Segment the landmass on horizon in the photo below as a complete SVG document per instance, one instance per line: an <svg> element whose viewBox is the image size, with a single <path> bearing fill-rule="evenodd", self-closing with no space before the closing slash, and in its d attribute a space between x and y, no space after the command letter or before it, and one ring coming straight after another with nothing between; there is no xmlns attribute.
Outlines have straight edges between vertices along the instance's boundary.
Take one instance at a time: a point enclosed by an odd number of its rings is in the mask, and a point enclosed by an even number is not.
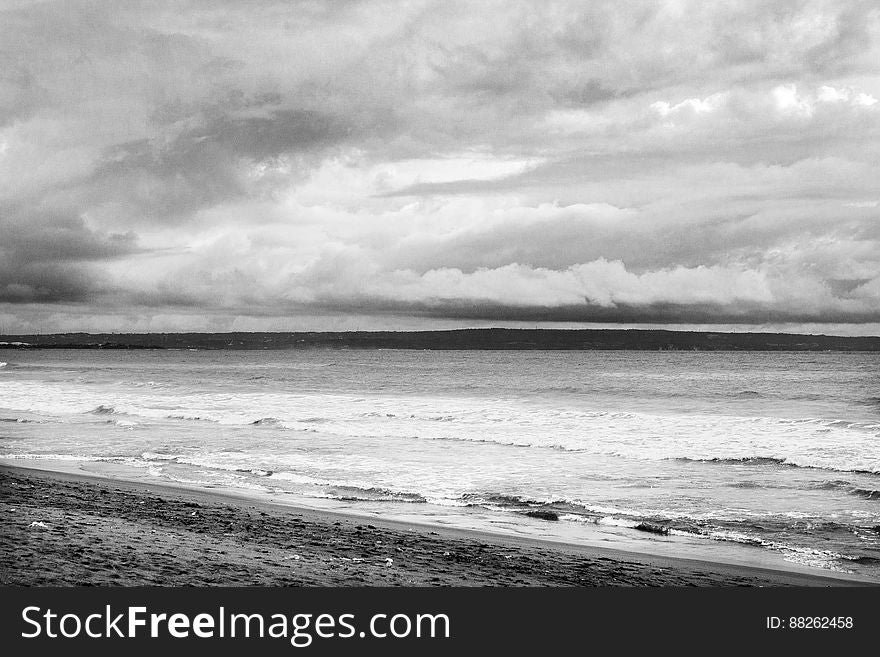
<svg viewBox="0 0 880 657"><path fill-rule="evenodd" d="M270 350L318 348L359 349L466 350L674 350L701 351L880 351L880 336L837 336L777 333L740 333L629 329L530 329L483 328L473 329L418 331L284 332L168 333L71 333L0 336L0 348L39 349L252 349Z"/></svg>

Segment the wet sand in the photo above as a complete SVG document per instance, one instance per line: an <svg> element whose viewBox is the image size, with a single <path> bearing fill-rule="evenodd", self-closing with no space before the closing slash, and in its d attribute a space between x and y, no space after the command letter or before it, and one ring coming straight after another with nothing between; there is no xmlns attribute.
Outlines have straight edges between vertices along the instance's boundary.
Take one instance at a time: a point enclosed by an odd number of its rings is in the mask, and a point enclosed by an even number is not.
<svg viewBox="0 0 880 657"><path fill-rule="evenodd" d="M34 586L122 585L197 586L785 586L847 586L860 582L815 575L632 553L603 548L554 543L470 531L428 527L396 521L383 521L255 501L202 491L0 465L0 584Z"/></svg>

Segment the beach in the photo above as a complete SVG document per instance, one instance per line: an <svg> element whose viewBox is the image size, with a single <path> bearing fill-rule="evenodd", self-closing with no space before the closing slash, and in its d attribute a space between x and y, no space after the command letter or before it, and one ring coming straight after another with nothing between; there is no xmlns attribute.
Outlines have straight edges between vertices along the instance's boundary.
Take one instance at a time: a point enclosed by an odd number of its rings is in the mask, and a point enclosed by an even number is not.
<svg viewBox="0 0 880 657"><path fill-rule="evenodd" d="M98 478L84 475L2 466L0 470L0 509L4 518L0 548L0 584L31 586L617 586L832 586L859 585L857 580L624 552L606 548L556 543L470 531L379 520L263 502L206 491Z"/></svg>

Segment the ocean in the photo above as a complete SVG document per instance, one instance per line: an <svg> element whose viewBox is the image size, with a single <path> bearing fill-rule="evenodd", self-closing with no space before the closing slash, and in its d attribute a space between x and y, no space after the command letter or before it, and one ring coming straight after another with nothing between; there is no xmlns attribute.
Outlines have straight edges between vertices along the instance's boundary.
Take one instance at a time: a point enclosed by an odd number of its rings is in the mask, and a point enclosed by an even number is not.
<svg viewBox="0 0 880 657"><path fill-rule="evenodd" d="M10 464L70 467L105 476L209 488L281 502L424 522L683 556L715 555L728 560L768 566L783 560L797 567L851 573L880 581L880 354L819 352L527 351L303 350L275 351L196 351L0 350L0 458Z"/></svg>

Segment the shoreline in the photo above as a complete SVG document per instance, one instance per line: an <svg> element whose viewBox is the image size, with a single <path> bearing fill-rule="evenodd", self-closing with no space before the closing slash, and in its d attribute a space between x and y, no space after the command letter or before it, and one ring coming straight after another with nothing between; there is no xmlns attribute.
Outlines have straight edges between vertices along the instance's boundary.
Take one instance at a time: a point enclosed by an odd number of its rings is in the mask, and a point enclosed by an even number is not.
<svg viewBox="0 0 880 657"><path fill-rule="evenodd" d="M877 586L875 582L839 573L810 573L624 551L616 549L363 516L332 510L317 510L216 491L1 464L0 469L0 508L5 518L0 556L0 585L174 585L439 586Z"/></svg>

